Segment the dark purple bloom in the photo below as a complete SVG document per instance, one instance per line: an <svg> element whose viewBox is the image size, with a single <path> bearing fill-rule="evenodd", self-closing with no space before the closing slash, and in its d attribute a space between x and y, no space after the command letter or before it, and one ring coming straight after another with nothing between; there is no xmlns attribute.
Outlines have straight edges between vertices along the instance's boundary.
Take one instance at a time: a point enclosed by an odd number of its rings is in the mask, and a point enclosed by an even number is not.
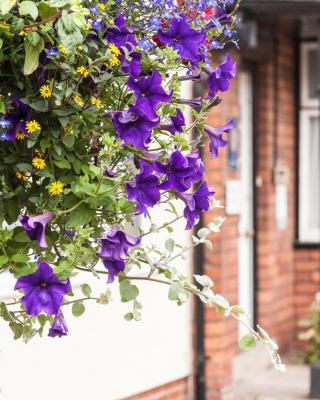
<svg viewBox="0 0 320 400"><path fill-rule="evenodd" d="M104 167L103 170L103 175L106 177L112 178L117 174L110 169L111 168L105 167Z"/></svg>
<svg viewBox="0 0 320 400"><path fill-rule="evenodd" d="M137 43L135 39L133 34L134 30L132 27L126 28L125 25L125 19L120 13L114 20L115 27L109 28L106 31L105 37L109 43L112 43L120 49L123 46L129 46L130 49L132 45L136 45Z"/></svg>
<svg viewBox="0 0 320 400"><path fill-rule="evenodd" d="M68 332L68 330L64 316L61 310L59 310L54 319L52 326L50 327L48 336L53 337L59 337L66 336Z"/></svg>
<svg viewBox="0 0 320 400"><path fill-rule="evenodd" d="M140 174L136 175L134 181L126 183L126 188L128 199L137 203L137 214L145 213L147 207L151 207L155 205L160 199L160 193L159 186L160 182L158 177L153 174L153 167L146 162L140 162Z"/></svg>
<svg viewBox="0 0 320 400"><path fill-rule="evenodd" d="M48 212L34 217L24 216L20 216L19 219L23 228L24 228L28 236L32 240L36 240L39 247L48 248L46 241L45 236L45 231L47 223L53 218L53 212Z"/></svg>
<svg viewBox="0 0 320 400"><path fill-rule="evenodd" d="M177 108L176 111L176 116L171 116L170 118L172 123L170 124L165 125L161 125L160 124L159 129L165 130L173 134L174 134L177 132L183 132L183 128L185 125L185 119L184 115L181 110Z"/></svg>
<svg viewBox="0 0 320 400"><path fill-rule="evenodd" d="M156 127L159 123L160 119L159 117L151 119L148 118L141 109L135 106L131 105L128 110L123 111L115 113L113 117L113 124L116 130L117 136L122 139L125 145L131 145L138 148L146 148L150 141L151 133L152 129Z"/></svg>
<svg viewBox="0 0 320 400"><path fill-rule="evenodd" d="M58 314L60 308L64 298L71 288L70 281L69 280L60 281L54 273L52 268L49 265L42 261L38 261L38 269L33 273L29 275L21 277L17 280L14 290L22 289L24 295L21 300L27 314L31 316L35 316L39 314L43 311L48 314L53 315Z"/></svg>
<svg viewBox="0 0 320 400"><path fill-rule="evenodd" d="M177 150L173 153L171 155L170 159L166 165L160 162L156 162L155 165L156 169L159 173L163 174L167 177L161 185L160 184L160 189L165 190L174 189L180 192L184 192L189 189L193 181L194 167L189 164L188 158L183 156L181 152Z"/></svg>
<svg viewBox="0 0 320 400"><path fill-rule="evenodd" d="M218 155L218 149L221 147L225 147L228 143L228 141L223 139L222 136L223 133L230 133L230 132L234 127L234 121L230 119L227 123L222 126L218 128L213 128L207 125L205 125L204 130L209 136L210 140L210 152L212 153L211 158L212 159L216 158Z"/></svg>
<svg viewBox="0 0 320 400"><path fill-rule="evenodd" d="M170 117L173 127L175 132L183 132L183 128L185 125L185 119L184 115L180 109L176 109L176 116L174 116Z"/></svg>
<svg viewBox="0 0 320 400"><path fill-rule="evenodd" d="M223 63L222 63L214 70L210 74L207 80L208 90L209 88L208 98L214 98L219 91L224 92L228 90L230 84L230 80L234 79L236 72L236 64L232 60L230 54L228 53Z"/></svg>
<svg viewBox="0 0 320 400"><path fill-rule="evenodd" d="M108 271L108 279L107 284L112 283L115 279L119 272L123 272L125 268L125 262L122 260L118 260L106 258L107 259L103 259L103 263L105 267Z"/></svg>
<svg viewBox="0 0 320 400"><path fill-rule="evenodd" d="M189 60L193 63L197 63L200 61L199 50L200 46L204 43L206 35L203 29L199 31L192 29L186 20L184 16L180 15L180 16L172 19L168 30L164 30L160 29L157 34L157 37L161 42L170 46L177 51L181 58Z"/></svg>
<svg viewBox="0 0 320 400"><path fill-rule="evenodd" d="M141 72L141 63L142 53L134 51L129 54L129 55L131 59L129 60L123 57L122 55L123 60L122 61L122 70L125 74L129 74L131 76L136 77L140 76Z"/></svg>
<svg viewBox="0 0 320 400"><path fill-rule="evenodd" d="M183 194L182 197L186 204L184 211L184 216L187 221L186 229L191 229L195 223L195 221L199 218L202 211L208 211L210 206L209 202L214 193L214 191L208 188L207 182L203 182L199 188L192 194Z"/></svg>
<svg viewBox="0 0 320 400"><path fill-rule="evenodd" d="M128 81L128 86L134 93L137 99L136 106L142 109L146 115L150 118L156 118L155 110L157 106L161 103L168 103L172 96L172 92L168 94L164 90L161 85L162 81L162 77L155 68L150 76L144 76L137 80L132 77L130 77Z"/></svg>
<svg viewBox="0 0 320 400"><path fill-rule="evenodd" d="M24 104L18 96L15 96L11 99L16 107L15 113L9 113L3 116L0 121L0 140L5 141L13 141L16 137L17 133L24 134L22 135L29 136L29 134L26 129L25 123L31 118L31 114L32 110L31 107L26 104Z"/></svg>
<svg viewBox="0 0 320 400"><path fill-rule="evenodd" d="M193 184L199 182L203 178L205 170L204 164L200 157L199 152L198 150L192 153L186 157L188 161L189 166L193 168L192 180Z"/></svg>
<svg viewBox="0 0 320 400"><path fill-rule="evenodd" d="M96 253L98 257L105 259L121 260L127 257L129 249L135 247L140 243L140 239L131 236L121 231L119 226L115 225L109 231L105 236L101 238L101 249Z"/></svg>
<svg viewBox="0 0 320 400"><path fill-rule="evenodd" d="M192 107L196 107L200 106L202 102L202 98L200 97L196 97L198 98L190 99L178 99L175 101L179 104L188 105Z"/></svg>

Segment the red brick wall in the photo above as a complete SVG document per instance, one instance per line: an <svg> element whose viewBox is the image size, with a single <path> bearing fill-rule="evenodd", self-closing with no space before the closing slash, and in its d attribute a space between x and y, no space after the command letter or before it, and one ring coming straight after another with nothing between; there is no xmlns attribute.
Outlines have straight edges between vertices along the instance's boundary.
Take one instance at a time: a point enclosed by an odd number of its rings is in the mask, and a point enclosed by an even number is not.
<svg viewBox="0 0 320 400"><path fill-rule="evenodd" d="M295 47L291 30L284 32L278 33L275 43L273 60L258 67L257 108L257 168L256 175L262 178L262 185L257 191L257 229L258 307L257 314L259 323L266 328L271 335L276 338L282 352L290 349L294 333L295 320L294 315L294 253L293 249L295 216L295 139L296 130L295 97ZM287 167L289 172L288 197L288 227L284 230L279 230L276 225L275 214L275 192L274 171L276 166Z"/></svg>
<svg viewBox="0 0 320 400"><path fill-rule="evenodd" d="M181 379L153 389L137 395L124 399L122 400L191 400L193 397L192 388L190 388L190 378L186 377L186 378Z"/></svg>
<svg viewBox="0 0 320 400"><path fill-rule="evenodd" d="M238 336L238 328L235 321L215 313L214 309L205 307L205 343L206 361L205 374L206 380L207 400L215 400L220 398L220 389L230 382L230 378L232 358L237 354L238 348L237 342ZM205 258L204 273L212 277L215 283L215 291L222 294L233 304L237 304L238 284L238 233L237 229L238 223L238 216L228 216L219 234L212 234L211 238L214 245L213 250L205 249ZM208 152L208 142L206 148L206 160L207 176L210 186L214 187L216 193L215 197L224 204L225 192L224 182L229 179L239 179L238 172L231 171L228 167L227 154L227 149L220 149L218 158L212 161ZM238 79L234 79L231 90L223 95L223 102L209 114L208 125L216 127L224 123L230 118L239 116L238 91ZM205 215L204 221L205 225L218 215L225 216L222 208L221 211L209 212Z"/></svg>

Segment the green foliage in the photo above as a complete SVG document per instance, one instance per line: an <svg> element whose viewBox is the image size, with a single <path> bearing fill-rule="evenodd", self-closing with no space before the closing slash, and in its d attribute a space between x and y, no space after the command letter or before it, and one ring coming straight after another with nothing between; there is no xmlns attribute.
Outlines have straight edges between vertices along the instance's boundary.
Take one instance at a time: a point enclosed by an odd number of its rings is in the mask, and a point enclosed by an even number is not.
<svg viewBox="0 0 320 400"><path fill-rule="evenodd" d="M240 340L239 345L242 350L250 350L256 347L256 341L257 343L256 337L251 334L246 334L248 335L244 335Z"/></svg>
<svg viewBox="0 0 320 400"><path fill-rule="evenodd" d="M309 363L313 363L320 360L320 308L319 295L317 294L316 301L311 305L309 314L306 318L299 320L299 327L301 328L301 332L299 334L299 339L308 343L307 349L304 355L305 360Z"/></svg>

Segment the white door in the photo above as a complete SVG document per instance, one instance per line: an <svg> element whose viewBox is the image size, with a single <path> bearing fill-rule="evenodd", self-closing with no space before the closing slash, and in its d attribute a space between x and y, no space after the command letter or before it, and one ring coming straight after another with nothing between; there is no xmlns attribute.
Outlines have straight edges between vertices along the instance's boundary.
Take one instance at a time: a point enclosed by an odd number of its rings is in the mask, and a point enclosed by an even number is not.
<svg viewBox="0 0 320 400"><path fill-rule="evenodd" d="M242 204L239 222L239 238L238 242L239 250L239 304L244 307L247 313L251 316L250 320L253 325L254 305L254 234L253 203L253 134L252 111L252 72L245 70L239 74L240 84L239 90L240 112L239 128L240 130L240 143L239 160L241 187L241 204ZM240 323L239 328L239 335L246 334L246 330Z"/></svg>

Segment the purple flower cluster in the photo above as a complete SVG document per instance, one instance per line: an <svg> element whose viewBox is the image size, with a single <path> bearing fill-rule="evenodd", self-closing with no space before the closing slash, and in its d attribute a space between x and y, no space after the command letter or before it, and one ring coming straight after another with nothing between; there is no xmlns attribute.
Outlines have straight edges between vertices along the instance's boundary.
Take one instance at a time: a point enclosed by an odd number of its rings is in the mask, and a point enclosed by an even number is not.
<svg viewBox="0 0 320 400"><path fill-rule="evenodd" d="M100 250L96 253L98 257L100 257L105 267L108 271L108 283L112 283L118 273L124 270L125 266L125 260L128 255L130 248L134 248L140 244L140 238L135 238L127 234L120 230L120 227L116 225L112 227L106 235L101 238L101 246Z"/></svg>
<svg viewBox="0 0 320 400"><path fill-rule="evenodd" d="M15 96L12 99L12 105L15 106L15 112L0 116L0 141L12 141L16 139L17 133L25 136L30 136L26 128L26 121L31 118L32 110L28 105L23 103L19 97Z"/></svg>

